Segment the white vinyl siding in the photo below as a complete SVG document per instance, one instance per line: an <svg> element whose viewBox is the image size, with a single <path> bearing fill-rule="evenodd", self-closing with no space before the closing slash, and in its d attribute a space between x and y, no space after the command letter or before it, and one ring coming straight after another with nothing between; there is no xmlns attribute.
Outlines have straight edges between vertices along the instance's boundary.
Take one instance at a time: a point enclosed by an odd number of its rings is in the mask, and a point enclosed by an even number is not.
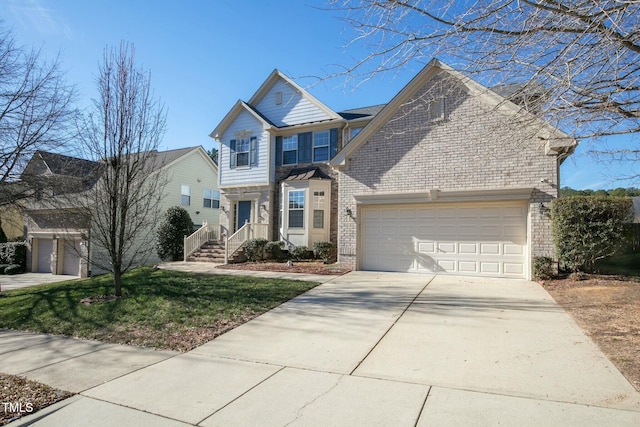
<svg viewBox="0 0 640 427"><path fill-rule="evenodd" d="M165 189L165 196L163 199L163 204L160 208L160 215L164 214L169 207L179 205L181 197L180 191L182 185L189 185L191 200L189 206L183 206L187 211L195 224L201 224L205 221L212 224L219 224L219 209L203 209L203 203L201 199L205 189L218 192L218 178L212 164L205 158L206 154L198 149L193 151L184 157L179 161L168 167L166 171L166 179L169 180Z"/></svg>
<svg viewBox="0 0 640 427"><path fill-rule="evenodd" d="M368 270L401 271L446 274L460 274L522 278L526 277L527 229L527 205L523 203L490 203L405 205L363 207L362 268Z"/></svg>
<svg viewBox="0 0 640 427"><path fill-rule="evenodd" d="M279 80L271 88L258 104L256 107L262 114L278 127L287 126L324 120L332 118L326 112L296 91L286 82ZM278 93L281 93L281 102L277 104Z"/></svg>
<svg viewBox="0 0 640 427"><path fill-rule="evenodd" d="M270 134L264 131L260 122L248 112L242 111L236 118L234 122L229 126L221 136L221 140L219 156L219 171L220 179L219 183L220 187L226 187L242 185L264 185L268 184L268 172L269 170L268 163ZM244 138L248 140L253 137L257 138L255 139L256 148L256 156L255 163L245 166L235 167L231 168L230 155L230 144L232 140L238 141Z"/></svg>

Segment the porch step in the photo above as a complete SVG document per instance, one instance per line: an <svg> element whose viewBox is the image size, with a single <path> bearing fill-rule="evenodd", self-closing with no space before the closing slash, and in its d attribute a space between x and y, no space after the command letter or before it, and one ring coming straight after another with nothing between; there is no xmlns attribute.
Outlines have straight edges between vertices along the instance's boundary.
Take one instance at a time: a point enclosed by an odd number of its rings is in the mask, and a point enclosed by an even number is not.
<svg viewBox="0 0 640 427"><path fill-rule="evenodd" d="M224 244L216 242L206 242L201 248L197 250L188 257L186 261L193 262L198 262L225 263L225 249ZM246 257L244 254L244 248L241 248L233 255L228 260L229 263L238 263L246 261Z"/></svg>
<svg viewBox="0 0 640 427"><path fill-rule="evenodd" d="M225 263L225 250L223 245L217 242L206 242L201 248L197 250L188 257L186 261L195 262L202 262L221 263Z"/></svg>

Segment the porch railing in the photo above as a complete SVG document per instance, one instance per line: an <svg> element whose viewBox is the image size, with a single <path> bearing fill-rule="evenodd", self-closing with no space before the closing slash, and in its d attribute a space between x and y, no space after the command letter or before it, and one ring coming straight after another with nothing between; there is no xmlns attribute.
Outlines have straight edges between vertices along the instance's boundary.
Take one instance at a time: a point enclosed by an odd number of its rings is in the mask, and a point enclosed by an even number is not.
<svg viewBox="0 0 640 427"><path fill-rule="evenodd" d="M186 261L189 256L203 245L209 241L217 241L220 235L219 231L220 227L218 224L212 224L204 223L201 228L190 235L184 237L184 256L183 260Z"/></svg>
<svg viewBox="0 0 640 427"><path fill-rule="evenodd" d="M244 244L248 240L256 238L267 238L268 230L268 224L252 223L245 222L245 224L226 240L225 253L225 262L228 262L229 257L239 250Z"/></svg>

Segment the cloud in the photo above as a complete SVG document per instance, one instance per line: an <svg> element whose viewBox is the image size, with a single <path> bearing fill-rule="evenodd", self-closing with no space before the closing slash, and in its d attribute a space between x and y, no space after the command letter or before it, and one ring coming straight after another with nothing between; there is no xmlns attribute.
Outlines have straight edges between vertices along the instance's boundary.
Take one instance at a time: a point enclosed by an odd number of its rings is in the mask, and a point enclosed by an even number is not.
<svg viewBox="0 0 640 427"><path fill-rule="evenodd" d="M54 9L43 6L40 0L10 0L9 9L19 24L30 31L34 31L49 37L56 36L61 36L67 39L71 39L72 35L71 29L62 19L58 17Z"/></svg>

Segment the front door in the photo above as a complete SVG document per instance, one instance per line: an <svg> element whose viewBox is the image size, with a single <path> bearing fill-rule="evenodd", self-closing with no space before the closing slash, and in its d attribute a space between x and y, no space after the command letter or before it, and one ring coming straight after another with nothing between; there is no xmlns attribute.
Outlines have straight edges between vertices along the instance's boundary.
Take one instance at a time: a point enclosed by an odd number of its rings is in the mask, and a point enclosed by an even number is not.
<svg viewBox="0 0 640 427"><path fill-rule="evenodd" d="M236 231L240 228L247 222L251 222L251 207L252 201L239 201L237 205L237 216Z"/></svg>

